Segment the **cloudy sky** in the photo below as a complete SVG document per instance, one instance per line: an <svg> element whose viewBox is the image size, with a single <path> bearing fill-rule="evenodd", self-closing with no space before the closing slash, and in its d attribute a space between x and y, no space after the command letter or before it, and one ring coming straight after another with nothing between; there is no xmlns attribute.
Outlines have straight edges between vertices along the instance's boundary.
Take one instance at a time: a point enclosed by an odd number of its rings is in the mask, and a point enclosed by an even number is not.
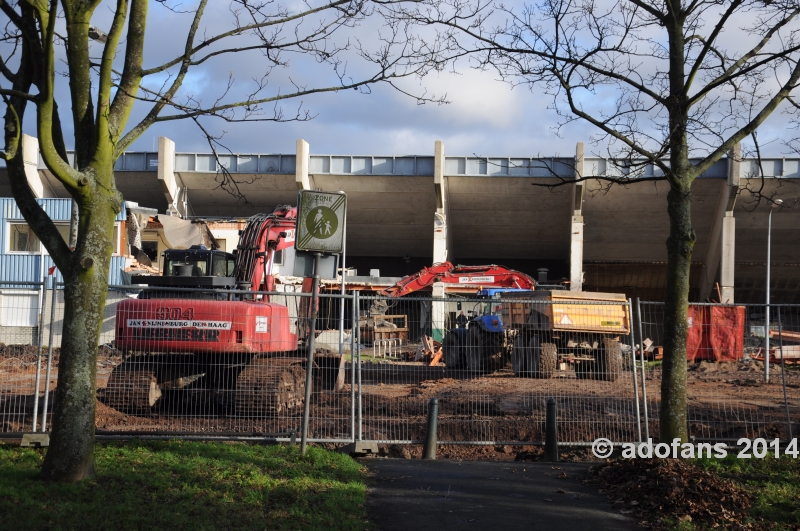
<svg viewBox="0 0 800 531"><path fill-rule="evenodd" d="M372 86L369 94L351 90L307 96L300 100L287 100L282 103L284 115L293 116L299 106L314 116L313 120L301 122L226 123L220 120L204 119L202 124L214 134L224 134L221 143L235 153L293 153L297 138L308 140L313 154L431 155L435 140L443 140L447 155L541 156L572 155L577 141L588 142L595 131L586 123L573 123L555 133L559 118L550 107L553 100L540 91L521 87L514 88L499 80L495 72L473 70L463 61L455 71L435 72L422 79L410 78L400 82L403 89L418 94L445 96L450 103L442 105L431 103L423 105L384 84ZM187 77L181 93L208 104L225 92L228 79L234 80L223 101L239 99L253 89L253 78L261 76L270 64L259 52L223 56L212 59L193 69ZM145 67L155 66L180 54L191 18L190 14L170 11L153 1L148 20ZM271 69L265 93L288 92L293 82L305 86L335 86L336 80L329 68L299 54L287 54L288 65ZM157 136L167 136L174 140L178 151L209 151L206 139L190 120L182 120L155 124L130 149L143 152L155 150ZM346 29L331 36L338 43L359 41L372 50L385 30L378 21L366 20L355 29ZM230 28L234 19L227 3L211 1L200 29L199 35L212 35ZM768 144L766 151L772 155L789 154L779 141L788 135L785 115L777 113L759 133L759 139ZM348 74L356 79L371 73L375 67L346 52L341 57L347 61ZM102 6L92 21L98 27L107 29L112 21L110 7ZM68 109L67 79L58 80L61 108ZM156 88L171 80L165 74L148 80L146 86ZM149 108L144 102L134 110L130 123L136 123ZM25 127L29 134L36 134L32 121L28 120ZM99 58L102 45L93 44L92 54ZM242 36L233 42L238 46L251 41ZM588 105L605 103L601 94L595 101L586 101ZM301 5L291 0L285 5L298 10ZM267 105L264 112L271 115L273 106ZM726 39L742 38L735 32ZM310 21L301 30L311 27ZM602 152L587 145L587 149Z"/></svg>

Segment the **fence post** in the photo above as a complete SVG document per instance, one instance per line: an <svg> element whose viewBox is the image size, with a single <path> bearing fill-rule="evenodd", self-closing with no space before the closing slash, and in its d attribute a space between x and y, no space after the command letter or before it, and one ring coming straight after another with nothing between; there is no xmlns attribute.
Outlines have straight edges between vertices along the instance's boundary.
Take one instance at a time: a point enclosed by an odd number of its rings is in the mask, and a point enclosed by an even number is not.
<svg viewBox="0 0 800 531"><path fill-rule="evenodd" d="M782 382L784 398L784 402L786 410L789 438L790 442L793 438L793 434L791 418L786 388L785 359L783 351L782 330L782 307L777 307L778 319L778 326L779 348L781 355ZM768 351L764 356L769 356Z"/></svg>
<svg viewBox="0 0 800 531"><path fill-rule="evenodd" d="M556 462L559 460L558 449L557 423L556 412L556 400L552 397L547 400L546 407L545 443L545 461Z"/></svg>
<svg viewBox="0 0 800 531"><path fill-rule="evenodd" d="M436 460L437 429L438 425L438 399L434 397L430 399L427 420L425 439L422 459Z"/></svg>
<svg viewBox="0 0 800 531"><path fill-rule="evenodd" d="M352 296L351 303L351 325L350 346L351 362L350 409L350 432L353 442L357 441L356 428L356 419L355 402L356 398L355 394L356 384L356 365L355 342L357 331L359 324L356 303L356 290L351 291Z"/></svg>
<svg viewBox="0 0 800 531"><path fill-rule="evenodd" d="M645 427L645 440L649 440L650 436L649 431L648 400L646 386L646 373L643 338L642 327L641 302L637 296L636 298L637 316L639 337L640 341L641 362L642 378L643 408Z"/></svg>
<svg viewBox="0 0 800 531"><path fill-rule="evenodd" d="M633 319L634 315L632 301L629 297L628 302L629 315L631 316L630 329L631 359L632 364L631 368L633 376L634 395L635 399L634 403L636 419L638 442L642 443L642 436L641 421L639 397L639 391L636 361L636 353L635 330Z"/></svg>
<svg viewBox="0 0 800 531"><path fill-rule="evenodd" d="M53 350L54 334L55 309L57 299L56 284L56 277L53 276L51 285L52 289L51 298L51 306L49 332L48 358L45 381L45 389L43 411L42 413L41 432L45 432L47 420L47 416L49 397L49 387L51 375Z"/></svg>
<svg viewBox="0 0 800 531"><path fill-rule="evenodd" d="M47 288L46 281L47 277L42 276L39 288L40 293L38 299L40 305L39 318L39 328L37 336L38 346L41 351L43 338L46 303Z"/></svg>
<svg viewBox="0 0 800 531"><path fill-rule="evenodd" d="M42 344L47 296L47 289L46 282L43 278L41 288L43 292L41 300L42 306L39 313L40 317L39 325L38 338L37 359L36 366L34 398L34 404L32 424L32 432L36 434L38 425L39 394L41 389L41 366Z"/></svg>
<svg viewBox="0 0 800 531"><path fill-rule="evenodd" d="M318 305L320 305L320 300L318 291L320 282L320 265L322 254L321 252L314 252L314 273L312 281L310 318L309 333L306 345L307 350L305 384L305 394L302 424L301 449L301 455L305 455L307 447L308 430L310 421L310 405L312 393L313 379L313 369L315 353L315 336L318 317Z"/></svg>
<svg viewBox="0 0 800 531"><path fill-rule="evenodd" d="M357 371L356 369L358 384L358 441L363 440L363 414L362 391L362 386L361 382L362 374L361 353L360 316L360 297L358 292L356 292L354 302L356 306L356 316L357 320L354 325L357 332L355 349L357 353Z"/></svg>

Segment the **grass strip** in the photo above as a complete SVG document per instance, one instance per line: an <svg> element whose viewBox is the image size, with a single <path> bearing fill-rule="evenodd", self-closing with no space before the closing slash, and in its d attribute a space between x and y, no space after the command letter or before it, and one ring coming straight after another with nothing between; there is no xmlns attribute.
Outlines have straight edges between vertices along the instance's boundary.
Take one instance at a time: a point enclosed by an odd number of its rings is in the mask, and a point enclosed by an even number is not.
<svg viewBox="0 0 800 531"><path fill-rule="evenodd" d="M95 449L97 477L77 484L61 484L42 481L37 476L45 451L0 444L0 529L85 530L103 529L238 530L268 529L273 530L361 530L367 527L365 507L366 486L362 467L348 456L313 447L303 457L296 446L262 446L239 443L217 443L174 441L135 441L124 443L99 444Z"/></svg>
<svg viewBox="0 0 800 531"><path fill-rule="evenodd" d="M757 529L768 529L776 531L800 529L800 459L784 456L778 459L768 456L762 459L751 458L747 459L739 458L734 452L724 459L698 459L694 461L697 466L718 476L730 479L753 495L753 503L749 512L750 520L742 523ZM692 529L692 526L678 526L683 529Z"/></svg>

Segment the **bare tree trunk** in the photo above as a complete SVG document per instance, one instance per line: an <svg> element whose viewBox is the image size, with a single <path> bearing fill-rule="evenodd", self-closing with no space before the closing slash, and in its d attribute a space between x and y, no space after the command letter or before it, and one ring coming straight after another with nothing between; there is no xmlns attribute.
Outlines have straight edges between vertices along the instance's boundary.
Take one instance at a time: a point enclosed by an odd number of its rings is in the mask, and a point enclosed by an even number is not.
<svg viewBox="0 0 800 531"><path fill-rule="evenodd" d="M94 458L96 387L96 366L97 348L105 306L114 222L116 212L113 195L94 189L93 194L94 203L87 206L79 204L79 222L83 230L68 271L62 271L65 281L65 306L60 357L50 445L42 467L42 476L52 480L74 482L94 475Z"/></svg>
<svg viewBox="0 0 800 531"><path fill-rule="evenodd" d="M660 417L660 441L670 443L675 437L686 443L688 439L687 425L686 344L688 332L687 315L692 251L696 236L691 224L691 185L678 181L672 183L668 198L668 208L670 219L670 234L667 241L668 257L668 274L667 278L664 325L664 345L665 349L662 367L662 379Z"/></svg>

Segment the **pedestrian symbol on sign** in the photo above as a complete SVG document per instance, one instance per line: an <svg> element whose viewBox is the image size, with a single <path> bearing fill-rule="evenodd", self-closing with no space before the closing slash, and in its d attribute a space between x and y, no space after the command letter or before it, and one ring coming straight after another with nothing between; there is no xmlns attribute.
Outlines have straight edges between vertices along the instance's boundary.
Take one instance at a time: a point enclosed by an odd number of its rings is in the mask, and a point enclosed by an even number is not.
<svg viewBox="0 0 800 531"><path fill-rule="evenodd" d="M337 193L303 190L298 194L297 232L295 243L295 248L300 251L305 251L331 253L339 253L343 251L344 230L346 223L346 195L342 193Z"/></svg>
<svg viewBox="0 0 800 531"><path fill-rule="evenodd" d="M335 233L338 226L338 220L335 212L331 209L325 206L318 206L309 213L306 219L306 225L310 233L314 238L321 239L326 239L330 237Z"/></svg>

